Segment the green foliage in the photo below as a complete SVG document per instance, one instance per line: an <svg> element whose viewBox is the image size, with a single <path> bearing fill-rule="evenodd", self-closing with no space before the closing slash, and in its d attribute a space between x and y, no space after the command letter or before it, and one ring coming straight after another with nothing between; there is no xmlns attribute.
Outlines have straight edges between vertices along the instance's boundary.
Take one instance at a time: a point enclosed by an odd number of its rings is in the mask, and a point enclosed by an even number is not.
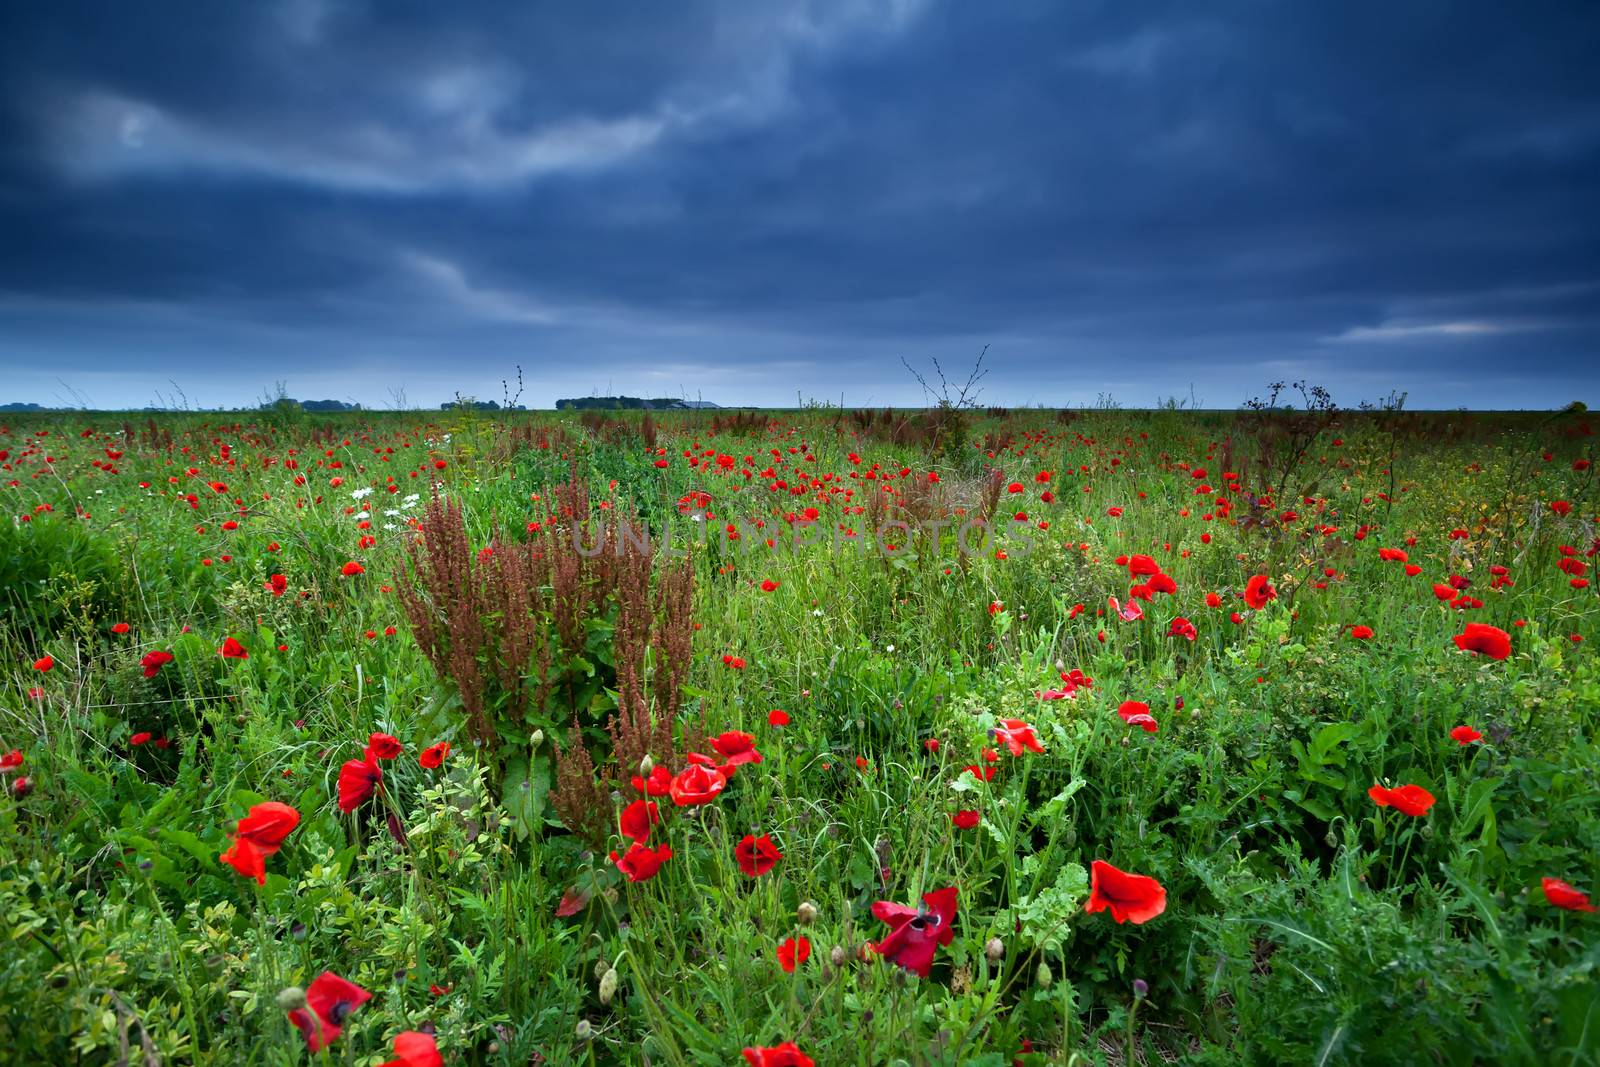
<svg viewBox="0 0 1600 1067"><path fill-rule="evenodd" d="M256 412L238 426L181 416L117 432L20 417L14 436L49 430L53 462L19 456L12 522L1 523L0 753L23 752L0 797L0 1059L31 1063L297 1065L310 1060L276 998L329 969L372 991L325 1060L371 1067L401 1030L431 1027L449 1064L727 1064L746 1046L795 1039L818 1064L1089 1064L1166 1059L1200 1064L1593 1063L1600 1054L1600 938L1594 915L1552 907L1540 880L1600 886L1600 607L1556 560L1593 561L1595 499L1578 419L1347 412L1293 449L1311 501L1279 500L1254 527L1217 504L1263 488L1246 425L1229 413L1100 411L985 415L970 405L852 421L840 410L744 415L656 411L649 445L641 418L454 411L421 425L412 414ZM712 804L688 809L656 796L671 858L650 881L628 882L610 858L556 816L554 739L577 716L600 754L620 685L614 602L597 604L572 647L506 685L549 700L500 728L496 752L472 746L460 697L414 644L393 585L432 487L462 504L471 551L551 517L574 463L596 519L628 512L694 546L693 665L671 723L681 752L725 731L749 731L763 760L741 765ZM851 547L791 547L809 506L826 532L924 508L947 519L976 513L996 487L999 519L1034 532L963 555L952 530L893 559ZM879 958L879 900L909 906L946 885L960 890L953 935L923 979ZM220 862L240 816L270 798L302 814L259 885ZM1159 879L1167 910L1142 925L1084 911L1094 860ZM377 731L402 741L375 798L347 815L336 806L339 771ZM1128 553L1152 554L1178 586L1123 622L1106 601L1129 602ZM1463 622L1487 621L1512 633L1512 656L1495 662L1456 650ZM1436 802L1419 818L1373 804L1372 785L1422 785ZM783 858L770 874L748 877L733 854L745 834L768 834ZM1031 724L1044 751L1013 755L995 731L1011 718ZM1251 611L1238 594L1256 572L1273 579L1279 599ZM1454 574L1483 607L1449 606L1430 590ZM787 937L809 938L811 958L785 973L776 950ZM1160 730L1130 729L1116 711L1128 700L1147 703ZM605 827L635 794L595 790ZM417 764L423 746L453 744L439 769ZM1406 544L1417 576L1376 554ZM730 542L724 524L758 521L760 533ZM156 649L174 658L147 678L140 657ZM1195 642L1167 632L1179 614L1196 624ZM1449 732L1465 723L1483 736L1463 746ZM250 658L217 654L231 635ZM1094 680L1062 695L1073 669Z"/></svg>

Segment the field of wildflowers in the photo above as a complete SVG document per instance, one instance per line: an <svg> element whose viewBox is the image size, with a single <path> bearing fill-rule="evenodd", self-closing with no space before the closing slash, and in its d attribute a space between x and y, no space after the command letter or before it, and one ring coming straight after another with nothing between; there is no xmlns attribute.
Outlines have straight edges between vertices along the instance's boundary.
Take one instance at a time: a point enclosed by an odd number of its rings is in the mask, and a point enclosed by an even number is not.
<svg viewBox="0 0 1600 1067"><path fill-rule="evenodd" d="M498 414L23 415L0 427L0 650L0 1061L33 1064L755 1064L1588 1064L1600 1056L1600 715L1597 422L1580 409L1532 416L1311 408L1230 412L1020 411Z"/></svg>

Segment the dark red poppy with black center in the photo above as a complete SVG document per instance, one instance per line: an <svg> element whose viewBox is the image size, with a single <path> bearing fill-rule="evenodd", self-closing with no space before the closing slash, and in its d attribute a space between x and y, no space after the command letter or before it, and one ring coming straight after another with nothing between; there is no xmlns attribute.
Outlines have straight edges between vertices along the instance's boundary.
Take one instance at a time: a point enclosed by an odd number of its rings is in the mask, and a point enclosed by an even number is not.
<svg viewBox="0 0 1600 1067"><path fill-rule="evenodd" d="M921 906L916 909L886 901L875 902L872 907L873 916L890 925L890 932L879 942L869 946L872 950L905 969L924 977L928 976L938 945L948 946L953 939L953 922L957 914L957 888L952 886L923 895Z"/></svg>
<svg viewBox="0 0 1600 1067"><path fill-rule="evenodd" d="M377 760L390 760L398 757L403 751L403 745L398 739L386 733L374 732L369 735L369 743L366 750L367 757Z"/></svg>
<svg viewBox="0 0 1600 1067"><path fill-rule="evenodd" d="M1277 593L1266 575L1255 575L1248 580L1244 595L1245 602L1253 609L1258 610L1264 607L1269 601L1276 599Z"/></svg>
<svg viewBox="0 0 1600 1067"><path fill-rule="evenodd" d="M315 979L305 992L306 1006L288 1011L288 1018L304 1035L308 1051L315 1053L328 1046L339 1036L343 1024L350 1014L371 998L371 993L331 972L324 972Z"/></svg>
<svg viewBox="0 0 1600 1067"><path fill-rule="evenodd" d="M450 753L451 745L449 741L442 741L423 749L419 756L419 765L425 769L438 769Z"/></svg>

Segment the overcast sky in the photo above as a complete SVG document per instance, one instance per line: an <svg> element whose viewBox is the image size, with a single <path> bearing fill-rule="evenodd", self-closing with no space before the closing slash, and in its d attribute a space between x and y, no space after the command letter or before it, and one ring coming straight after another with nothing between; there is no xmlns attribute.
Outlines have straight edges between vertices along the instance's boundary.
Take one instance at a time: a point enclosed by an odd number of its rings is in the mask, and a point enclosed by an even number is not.
<svg viewBox="0 0 1600 1067"><path fill-rule="evenodd" d="M1342 404L1405 389L1413 406L1546 407L1596 395L1600 336L1600 3L1332 2L1171 3L974 0L523 2L74 3L0 4L0 400L141 407L175 391L202 406L250 404L281 379L293 396L433 406L460 391L491 399L520 362L530 407L595 392L700 397L726 404L794 404L797 395L856 404L916 404L922 394L899 360L964 369L990 344L984 401L1012 404L1150 403L1191 389L1206 406L1233 407L1277 377L1325 382Z"/></svg>

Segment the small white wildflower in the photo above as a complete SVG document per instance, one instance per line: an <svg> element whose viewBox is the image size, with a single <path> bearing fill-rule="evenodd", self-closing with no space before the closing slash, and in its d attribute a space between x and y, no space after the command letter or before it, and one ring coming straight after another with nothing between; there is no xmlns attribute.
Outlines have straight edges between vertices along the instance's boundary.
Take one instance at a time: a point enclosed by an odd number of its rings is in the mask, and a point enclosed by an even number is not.
<svg viewBox="0 0 1600 1067"><path fill-rule="evenodd" d="M363 487L352 491L351 495L352 499L359 500L371 494L373 490L369 487Z"/></svg>

